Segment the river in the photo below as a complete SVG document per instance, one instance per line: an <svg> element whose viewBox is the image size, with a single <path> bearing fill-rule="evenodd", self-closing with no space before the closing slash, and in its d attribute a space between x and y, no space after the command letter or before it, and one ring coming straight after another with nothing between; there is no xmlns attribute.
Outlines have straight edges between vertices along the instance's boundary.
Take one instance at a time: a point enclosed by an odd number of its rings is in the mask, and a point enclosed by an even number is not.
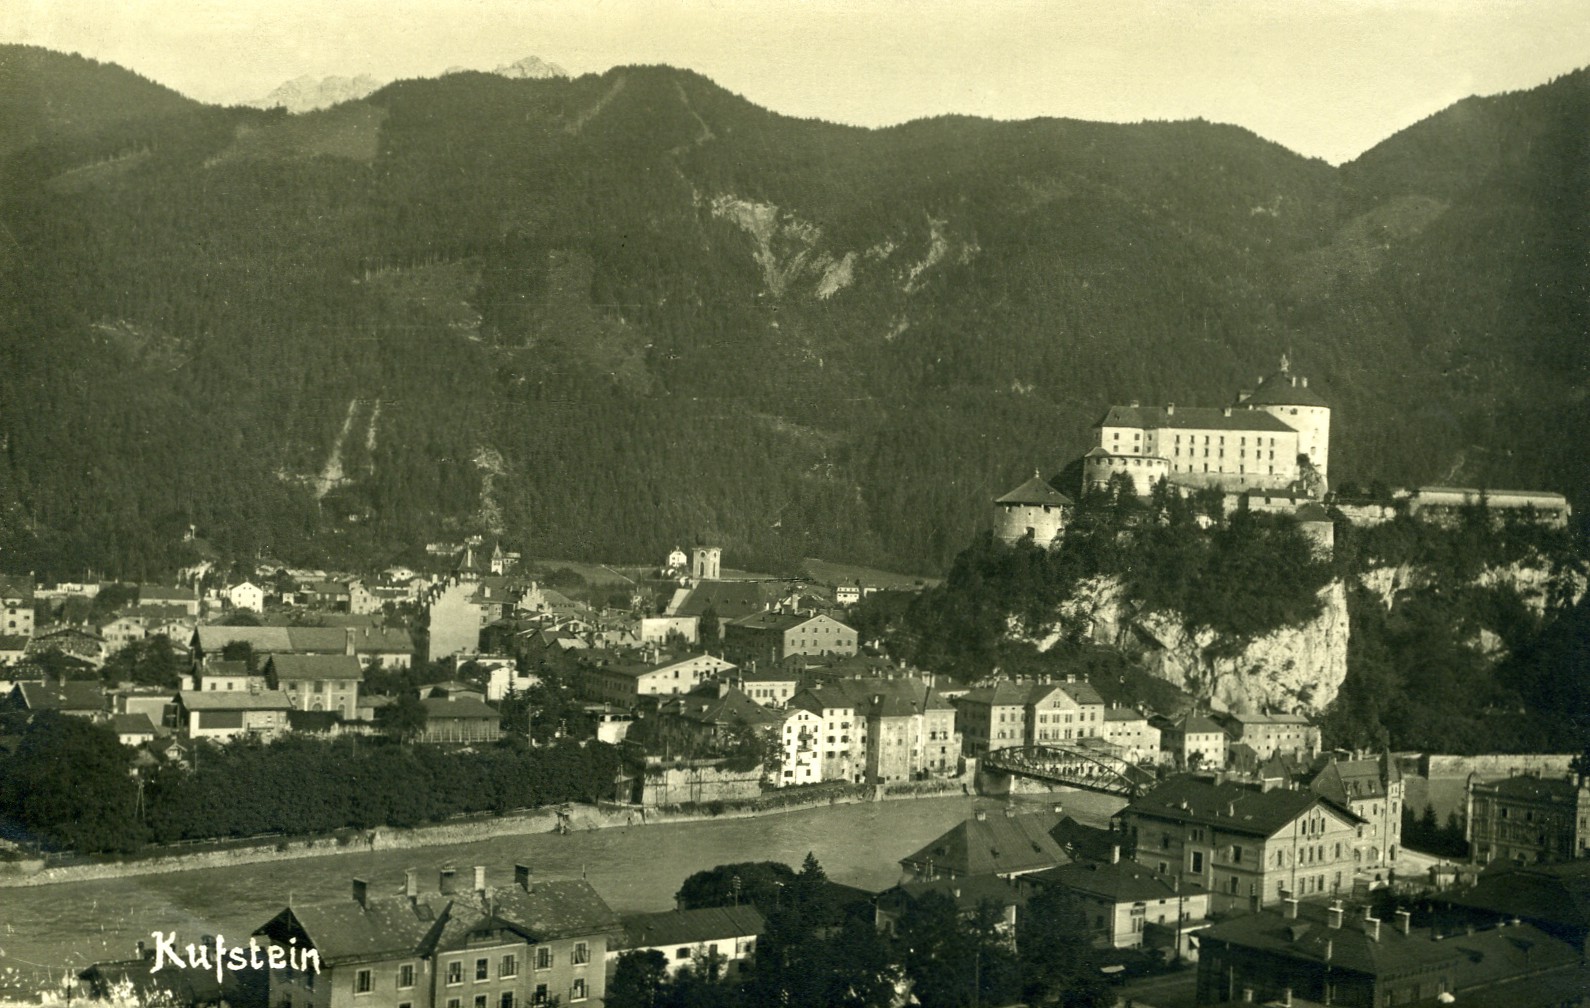
<svg viewBox="0 0 1590 1008"><path fill-rule="evenodd" d="M812 851L832 880L877 891L900 881L899 861L980 808L999 808L1004 799L959 796L839 805L756 817L592 830L564 835L537 833L442 846L374 852L352 850L320 857L0 890L0 991L37 990L43 978L99 960L125 958L154 930L175 931L184 943L210 933L243 939L286 905L347 900L352 877L367 879L373 893L400 893L406 868L419 868L422 885L434 886L439 866L454 863L466 885L473 865L486 865L489 884L509 884L514 862L528 863L539 878L585 877L616 912L623 914L672 908L674 893L689 874L724 863L755 860L781 861L796 867ZM1015 799L1021 806L1059 802L1078 820L1101 827L1123 803L1120 798L1069 789L1049 795L1025 795Z"/></svg>

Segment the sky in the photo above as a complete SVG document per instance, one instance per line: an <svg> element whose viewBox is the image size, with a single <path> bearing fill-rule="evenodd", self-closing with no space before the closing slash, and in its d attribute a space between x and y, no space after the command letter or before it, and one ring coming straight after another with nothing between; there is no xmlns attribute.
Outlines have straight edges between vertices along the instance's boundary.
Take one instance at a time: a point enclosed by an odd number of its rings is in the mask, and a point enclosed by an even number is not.
<svg viewBox="0 0 1590 1008"><path fill-rule="evenodd" d="M1197 118L1238 124L1300 153L1337 164L1465 96L1530 88L1590 63L1590 18L1585 0L889 0L62 0L5 0L0 5L0 42L28 43L114 62L202 101L237 102L260 98L291 77L368 74L380 80L432 76L454 66L490 69L534 54L577 75L626 64L661 63L693 69L764 107L790 115L875 127L948 112L1012 120L1048 116L1117 122Z"/></svg>

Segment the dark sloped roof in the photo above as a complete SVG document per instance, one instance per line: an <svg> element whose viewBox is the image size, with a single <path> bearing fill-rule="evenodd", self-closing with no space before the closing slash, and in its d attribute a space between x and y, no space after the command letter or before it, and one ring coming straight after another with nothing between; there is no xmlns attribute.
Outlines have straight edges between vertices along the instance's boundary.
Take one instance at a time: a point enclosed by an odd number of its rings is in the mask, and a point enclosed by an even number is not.
<svg viewBox="0 0 1590 1008"><path fill-rule="evenodd" d="M145 733L153 734L155 730L155 725L145 712L135 714L113 714L111 721L113 729L119 734Z"/></svg>
<svg viewBox="0 0 1590 1008"><path fill-rule="evenodd" d="M1132 801L1122 812L1182 823L1196 823L1213 826L1223 831L1269 837L1316 804L1322 804L1334 814L1351 823L1363 822L1361 818L1309 791L1280 788L1262 791L1233 784L1211 784L1186 776L1173 778Z"/></svg>
<svg viewBox="0 0 1590 1008"><path fill-rule="evenodd" d="M1523 800L1554 801L1574 803L1578 789L1574 781L1563 778L1544 778L1531 775L1521 775L1488 782L1476 782L1475 787L1485 789L1501 797Z"/></svg>
<svg viewBox="0 0 1590 1008"><path fill-rule="evenodd" d="M1060 818L1050 811L1015 814L994 812L981 819L974 816L957 825L901 862L906 868L927 867L961 875L1002 874L1033 871L1066 863L1070 859L1049 834Z"/></svg>
<svg viewBox="0 0 1590 1008"><path fill-rule="evenodd" d="M1116 846L1121 843L1120 835L1110 830L1086 825L1066 814L1050 832L1050 836L1070 855L1078 860L1111 861Z"/></svg>
<svg viewBox="0 0 1590 1008"><path fill-rule="evenodd" d="M1312 789L1317 793L1340 804L1355 800L1386 797L1388 791L1380 760L1374 759L1355 760L1333 760L1324 767L1311 783Z"/></svg>
<svg viewBox="0 0 1590 1008"><path fill-rule="evenodd" d="M1132 427L1148 429L1197 429L1286 433L1295 432L1294 428L1275 416L1259 410L1214 408L1208 407L1175 407L1174 412L1161 407L1112 406L1094 427Z"/></svg>
<svg viewBox="0 0 1590 1008"><path fill-rule="evenodd" d="M363 680L363 668L357 656L341 654L276 654L269 659L269 665L279 680L295 681L302 680Z"/></svg>
<svg viewBox="0 0 1590 1008"><path fill-rule="evenodd" d="M1021 706L1027 704L1030 688L1007 680L1001 680L990 686L985 686L970 690L959 698L960 702L998 706Z"/></svg>
<svg viewBox="0 0 1590 1008"><path fill-rule="evenodd" d="M428 720L465 719L487 719L496 720L500 718L499 712L481 701L466 697L457 697L452 699L438 698L426 698L419 701L425 709Z"/></svg>
<svg viewBox="0 0 1590 1008"><path fill-rule="evenodd" d="M1062 493L1054 489L1050 484L1035 473L1033 477L1009 492L995 499L995 504L1021 504L1073 506L1073 501Z"/></svg>
<svg viewBox="0 0 1590 1008"><path fill-rule="evenodd" d="M720 695L713 686L706 690L696 691L664 701L660 713L705 725L743 725L754 726L774 723L782 719L753 700L742 691L731 687L724 689Z"/></svg>
<svg viewBox="0 0 1590 1008"><path fill-rule="evenodd" d="M1130 860L1100 861L1063 865L1032 875L1034 881L1088 894L1115 903L1129 903L1174 898L1177 893L1167 879Z"/></svg>
<svg viewBox="0 0 1590 1008"><path fill-rule="evenodd" d="M1429 929L1413 929L1405 935L1391 922L1382 922L1375 939L1365 930L1363 909L1352 907L1344 909L1342 927L1328 927L1328 907L1302 902L1295 920L1274 911L1243 915L1203 930L1203 941L1223 941L1271 955L1316 964L1329 960L1334 968L1381 977L1440 967L1450 970L1453 990L1460 993L1466 988L1499 981L1524 971L1576 963L1578 951L1528 924L1512 925L1432 940Z"/></svg>
<svg viewBox="0 0 1590 1008"><path fill-rule="evenodd" d="M700 616L711 608L720 620L732 619L762 610L782 595L784 587L783 583L757 582L704 581L692 588L673 615L684 616Z"/></svg>
<svg viewBox="0 0 1590 1008"><path fill-rule="evenodd" d="M673 945L692 945L730 940L739 937L761 935L767 926L762 914L752 905L667 911L629 916L623 919L625 947L630 949L651 948Z"/></svg>
<svg viewBox="0 0 1590 1008"><path fill-rule="evenodd" d="M28 710L60 710L99 711L105 708L104 690L97 683L79 680L71 680L63 682L21 682L16 685Z"/></svg>
<svg viewBox="0 0 1590 1008"><path fill-rule="evenodd" d="M1472 891L1446 896L1447 901L1458 906L1487 911L1500 916L1515 917L1537 924L1565 928L1582 934L1590 932L1590 860L1581 859L1557 864L1522 867L1506 866L1485 871Z"/></svg>
<svg viewBox="0 0 1590 1008"><path fill-rule="evenodd" d="M906 909L933 892L949 897L963 914L974 911L985 901L997 906L1024 905L1026 901L1026 891L1018 888L1012 881L995 874L980 874L948 879L940 879L904 882L880 894L877 902L887 909Z"/></svg>
<svg viewBox="0 0 1590 1008"><path fill-rule="evenodd" d="M190 711L213 710L217 711L234 710L290 710L291 703L286 693L279 690L256 691L181 691L178 696L183 707Z"/></svg>
<svg viewBox="0 0 1590 1008"><path fill-rule="evenodd" d="M1262 379L1251 395L1241 401L1243 406L1279 405L1296 405L1328 408L1329 404L1317 390L1304 385L1305 379L1285 371L1278 371Z"/></svg>

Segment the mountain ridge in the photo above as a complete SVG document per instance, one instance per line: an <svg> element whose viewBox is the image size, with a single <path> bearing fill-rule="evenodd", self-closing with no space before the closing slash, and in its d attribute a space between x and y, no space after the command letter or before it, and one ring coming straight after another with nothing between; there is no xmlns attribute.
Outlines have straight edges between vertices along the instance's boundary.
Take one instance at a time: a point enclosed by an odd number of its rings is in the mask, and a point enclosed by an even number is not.
<svg viewBox="0 0 1590 1008"><path fill-rule="evenodd" d="M1525 108L1544 140L1506 167L1508 221L1487 216L1483 186L1427 192L1394 148L1345 172L1237 128L1204 123L995 122L942 116L877 131L770 114L691 71L625 66L600 75L517 80L472 73L393 83L341 107L298 115L206 107L51 133L4 161L15 194L1 209L31 283L0 321L16 338L0 354L11 375L0 499L0 562L40 569L165 569L185 556L167 531L193 524L220 554L387 559L480 522L484 473L471 459L498 453L491 494L506 535L527 549L639 560L683 537L706 537L763 566L823 553L935 571L987 520L987 502L1037 465L1055 472L1084 450L1103 406L1128 399L1219 405L1285 352L1334 398L1341 480L1546 485L1582 500L1587 477L1571 465L1571 433L1590 431L1582 396L1584 307L1575 302L1573 237L1548 227L1554 215L1583 213L1584 199L1549 170L1576 124L1577 78ZM317 500L305 482L322 472L353 400L381 404L376 435L343 444L340 484ZM71 415L104 417L85 439L63 434ZM193 443L175 435L197 414L216 436ZM1539 255L1498 238L1514 231L1550 241ZM100 503L64 503L85 472Z"/></svg>

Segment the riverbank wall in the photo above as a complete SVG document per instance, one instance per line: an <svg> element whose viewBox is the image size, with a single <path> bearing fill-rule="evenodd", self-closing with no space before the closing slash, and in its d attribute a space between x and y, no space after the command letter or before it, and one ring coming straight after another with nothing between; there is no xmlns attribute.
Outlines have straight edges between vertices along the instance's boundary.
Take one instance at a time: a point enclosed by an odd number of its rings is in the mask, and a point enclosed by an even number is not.
<svg viewBox="0 0 1590 1008"><path fill-rule="evenodd" d="M408 828L379 827L368 831L346 830L331 836L267 840L255 845L235 846L220 850L186 851L121 860L49 867L43 860L0 862L0 888L117 878L335 855L352 851L384 851L470 843L505 836L555 832L566 832L756 817L833 805L877 801L953 797L974 794L969 782L953 780L871 787L814 785L812 793L771 792L746 802L650 808L612 803L564 806Z"/></svg>

